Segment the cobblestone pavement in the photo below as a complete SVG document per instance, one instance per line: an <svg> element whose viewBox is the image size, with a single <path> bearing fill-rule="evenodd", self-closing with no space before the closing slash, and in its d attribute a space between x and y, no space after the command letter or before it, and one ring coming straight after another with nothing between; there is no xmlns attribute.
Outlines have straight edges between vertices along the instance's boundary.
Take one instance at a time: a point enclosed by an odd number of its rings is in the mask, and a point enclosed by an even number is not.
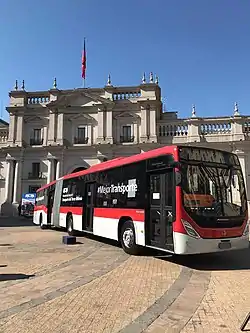
<svg viewBox="0 0 250 333"><path fill-rule="evenodd" d="M106 241L102 242L96 239L79 237L77 245L69 246L61 244L61 238L64 233L51 230L40 230L37 226L1 227L1 218L0 221L0 333L29 333L33 332L64 333L73 332L104 333L152 333L175 332L181 333L206 332L240 332L239 328L250 308L250 272L250 250L231 253L198 257L173 258L169 256L161 257L152 254L136 257L126 255L120 248Z"/></svg>

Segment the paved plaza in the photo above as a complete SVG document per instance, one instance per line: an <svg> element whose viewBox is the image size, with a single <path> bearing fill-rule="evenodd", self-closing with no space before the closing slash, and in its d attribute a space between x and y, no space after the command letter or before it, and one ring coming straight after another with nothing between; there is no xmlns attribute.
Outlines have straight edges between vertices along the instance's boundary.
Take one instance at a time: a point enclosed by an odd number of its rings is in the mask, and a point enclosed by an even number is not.
<svg viewBox="0 0 250 333"><path fill-rule="evenodd" d="M14 219L0 218L0 333L28 333L32 332L61 333L119 333L153 333L176 332L186 333L197 332L240 332L240 326L250 309L250 251L248 250L225 254L196 257L173 258L169 256L162 256L158 253L150 252L142 256L128 256L114 243L94 238L77 237L78 244L69 246L63 245L61 241L64 233L52 230L41 230L25 219Z"/></svg>

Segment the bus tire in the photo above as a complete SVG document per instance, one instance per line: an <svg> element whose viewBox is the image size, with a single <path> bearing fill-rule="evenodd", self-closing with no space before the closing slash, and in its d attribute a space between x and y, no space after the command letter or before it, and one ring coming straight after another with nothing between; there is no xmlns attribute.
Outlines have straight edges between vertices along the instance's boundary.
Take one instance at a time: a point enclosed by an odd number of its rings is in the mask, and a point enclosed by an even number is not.
<svg viewBox="0 0 250 333"><path fill-rule="evenodd" d="M68 215L67 218L66 227L67 225L67 232L69 236L76 236L76 232L73 227L73 217L72 215Z"/></svg>
<svg viewBox="0 0 250 333"><path fill-rule="evenodd" d="M137 244L136 246L136 238L134 226L133 222L128 220L129 221L124 222L121 228L121 230L120 239L123 250L128 254L132 255L136 255L139 254L139 248Z"/></svg>
<svg viewBox="0 0 250 333"><path fill-rule="evenodd" d="M39 221L40 227L42 230L46 229L46 225L43 224L43 219L42 214L40 214Z"/></svg>

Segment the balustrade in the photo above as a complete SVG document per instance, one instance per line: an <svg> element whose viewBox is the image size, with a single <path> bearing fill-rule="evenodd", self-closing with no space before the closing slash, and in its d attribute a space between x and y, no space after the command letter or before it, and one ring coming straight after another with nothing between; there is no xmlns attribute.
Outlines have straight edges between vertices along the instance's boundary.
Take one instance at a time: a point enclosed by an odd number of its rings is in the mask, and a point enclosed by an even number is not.
<svg viewBox="0 0 250 333"><path fill-rule="evenodd" d="M140 90L135 90L137 91L123 92L117 92L113 93L113 100L117 101L118 100L125 100L134 98L138 98L142 95L141 94Z"/></svg>
<svg viewBox="0 0 250 333"><path fill-rule="evenodd" d="M204 119L202 124L200 124L200 132L202 135L213 134L227 134L231 132L232 128L231 123L228 121L223 122L219 121L219 122L212 121L208 121L204 122Z"/></svg>
<svg viewBox="0 0 250 333"><path fill-rule="evenodd" d="M217 136L225 135L225 140L229 140L228 135L239 135L244 133L246 137L250 137L250 116L246 121L246 117L239 118L235 119L231 117L216 119L205 118L187 119L179 119L178 122L175 120L173 121L169 120L165 123L161 122L158 126L158 136L164 139L164 137L167 139L172 137L175 141L173 142L183 142L184 138L190 136L194 131L191 132L191 125L193 129L196 126L198 135L205 137L208 136L212 139L213 137L215 141Z"/></svg>
<svg viewBox="0 0 250 333"><path fill-rule="evenodd" d="M245 121L243 127L243 134L244 132L246 136L249 136L250 132L250 121L248 120L249 121Z"/></svg>
<svg viewBox="0 0 250 333"><path fill-rule="evenodd" d="M8 137L8 131L0 131L0 144L3 143L7 143Z"/></svg>
<svg viewBox="0 0 250 333"><path fill-rule="evenodd" d="M163 125L159 125L158 131L158 135L161 137L165 137L170 136L170 137L179 136L187 136L188 134L188 125L184 123L183 124L179 123L173 123L169 124Z"/></svg>
<svg viewBox="0 0 250 333"><path fill-rule="evenodd" d="M50 101L50 97L48 95L40 96L36 95L38 96L29 96L27 100L27 104L30 105L45 104L49 102Z"/></svg>

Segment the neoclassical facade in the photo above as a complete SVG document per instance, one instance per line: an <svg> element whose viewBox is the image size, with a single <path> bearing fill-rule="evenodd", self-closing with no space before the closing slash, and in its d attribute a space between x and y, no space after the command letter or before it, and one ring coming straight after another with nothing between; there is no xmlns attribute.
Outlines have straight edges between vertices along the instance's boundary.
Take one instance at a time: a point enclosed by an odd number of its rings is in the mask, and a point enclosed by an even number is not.
<svg viewBox="0 0 250 333"><path fill-rule="evenodd" d="M233 116L212 118L198 118L194 106L189 119L179 119L176 112L164 112L161 100L161 92L157 76L154 80L152 72L147 83L144 76L142 82L139 86L124 87L113 86L109 77L107 85L102 88L81 88L66 90L59 90L55 79L52 90L31 92L25 90L24 82L19 90L17 83L13 91L9 93L10 100L9 105L6 109L9 114L9 124L0 120L0 196L1 214L10 214L16 211L16 205L20 202L22 193L34 192L38 187L59 177L64 174L89 167L106 159L135 154L168 144L189 144L214 147L235 152L239 155L249 194L250 156L249 134L250 130L250 117L240 115L236 104Z"/></svg>

